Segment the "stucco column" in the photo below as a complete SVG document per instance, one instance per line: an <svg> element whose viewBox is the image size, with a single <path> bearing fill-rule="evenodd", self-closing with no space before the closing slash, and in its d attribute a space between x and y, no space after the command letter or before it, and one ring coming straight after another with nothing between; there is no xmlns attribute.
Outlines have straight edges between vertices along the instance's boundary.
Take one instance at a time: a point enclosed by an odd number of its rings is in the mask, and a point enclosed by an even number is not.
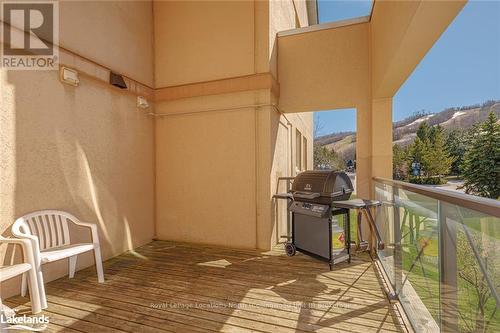
<svg viewBox="0 0 500 333"><path fill-rule="evenodd" d="M372 160L372 107L370 99L366 99L364 102L357 105L356 120L357 122L356 135L356 196L359 198L367 199L371 198L371 184L372 170L371 166ZM369 228L364 216L363 217L363 222L361 226L363 237L361 240L370 240Z"/></svg>
<svg viewBox="0 0 500 333"><path fill-rule="evenodd" d="M392 98L381 98L372 100L371 134L371 178L376 177L392 178L392 112ZM370 195L373 195L373 183L372 181L371 191Z"/></svg>
<svg viewBox="0 0 500 333"><path fill-rule="evenodd" d="M373 177L379 177L392 178L392 98L382 98L372 100L371 103L364 103L357 106L357 131L356 154L356 163L357 165L356 176L357 196L363 198L373 198L374 193L373 188Z"/></svg>
<svg viewBox="0 0 500 333"><path fill-rule="evenodd" d="M356 132L357 139L356 140L356 193L359 198L371 198L371 192L370 188L371 180L371 174L372 170L371 166L372 154L372 110L370 101L365 102L357 105L356 120L357 125Z"/></svg>
<svg viewBox="0 0 500 333"><path fill-rule="evenodd" d="M357 131L356 154L356 187L357 197L365 199L374 198L374 186L373 177L381 177L392 178L392 98L382 98L363 103L357 105ZM368 240L372 239L367 223L363 217L362 229L364 240Z"/></svg>
<svg viewBox="0 0 500 333"><path fill-rule="evenodd" d="M255 110L255 132L256 136L255 140L256 149L255 153L256 179L256 231L255 238L256 242L255 247L261 249L267 250L271 249L272 243L271 237L272 235L272 221L271 217L272 213L271 206L272 199L271 178L271 169L272 165L271 156L271 128L270 115L273 110L269 107L257 107Z"/></svg>

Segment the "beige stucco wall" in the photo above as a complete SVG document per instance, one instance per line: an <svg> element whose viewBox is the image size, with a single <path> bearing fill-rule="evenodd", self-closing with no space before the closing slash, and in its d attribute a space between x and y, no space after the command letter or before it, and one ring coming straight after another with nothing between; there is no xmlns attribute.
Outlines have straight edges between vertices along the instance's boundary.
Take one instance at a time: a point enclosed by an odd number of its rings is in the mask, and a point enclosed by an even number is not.
<svg viewBox="0 0 500 333"><path fill-rule="evenodd" d="M0 71L0 233L6 234L14 219L34 210L47 209L67 210L83 220L97 223L104 259L151 241L154 234L154 166L153 119L136 108L136 97L83 75L77 88L60 83L58 71ZM132 4L106 3L101 6L63 3L61 7L61 42L65 47L94 60L145 82L152 82L152 56L151 29L135 29L134 26L148 26L152 19L150 2ZM67 274L67 261L44 265L44 274L47 281ZM20 280L14 279L2 285L2 297L18 291L14 286ZM92 255L86 254L78 258L78 269L93 264ZM74 240L89 241L87 233L76 230ZM129 50L131 45L142 45L140 50Z"/></svg>
<svg viewBox="0 0 500 333"><path fill-rule="evenodd" d="M364 197L370 197L371 161L372 152L370 88L369 23L363 23L338 28L328 29L280 37L278 43L279 50L278 63L278 71L281 89L279 105L280 109L288 115L296 112L328 110L346 108L356 108L357 138L356 150L357 168L357 194Z"/></svg>
<svg viewBox="0 0 500 333"><path fill-rule="evenodd" d="M228 246L268 248L276 242L276 220L272 197L276 190L277 175L288 176L294 172L292 165L294 133L297 127L308 140L308 160L312 166L312 115L291 115L285 119L275 106L279 97L268 89L234 93L216 92L212 95L186 98L170 101L159 101L156 105L156 113L169 115L156 120L157 219L157 238L217 244ZM155 3L155 78L158 87L175 86L269 72L277 79L275 35L277 31L295 28L296 15L292 1L246 1L242 2L187 2L183 3L167 2ZM304 6L296 1L302 24L307 17ZM287 135L278 137L279 120L287 126Z"/></svg>
<svg viewBox="0 0 500 333"><path fill-rule="evenodd" d="M356 107L360 100L368 99L369 89L369 27L367 23L282 37L279 38L278 71L281 91L280 96L280 108L286 113L308 111L318 111L331 109Z"/></svg>
<svg viewBox="0 0 500 333"><path fill-rule="evenodd" d="M254 3L250 1L162 1L154 3L155 19L155 58L156 70L155 75L156 87L172 86L189 83L213 80L230 77L246 75L254 72Z"/></svg>
<svg viewBox="0 0 500 333"><path fill-rule="evenodd" d="M168 113L182 107L195 113L173 115L156 119L157 171L156 175L157 191L157 237L164 239L254 248L256 241L256 211L255 207L256 195L256 134L255 130L256 112L254 108L234 109L230 108L248 100L247 105L252 105L253 97L251 93L241 93L228 96L199 97L173 103L158 103L157 113ZM197 112L206 108L210 109L219 108L228 110Z"/></svg>
<svg viewBox="0 0 500 333"><path fill-rule="evenodd" d="M302 157L301 170L313 169L313 113L305 113L284 114L280 106L282 97L281 92L286 92L281 86L281 80L278 68L278 60L281 51L276 37L279 32L300 27L305 27L309 25L307 9L305 1L290 0L292 1L269 1L269 27L268 31L269 37L269 70L280 84L280 95L272 97L278 108L274 108L270 115L271 119L270 124L271 153L270 186L272 195L278 192L286 191L286 182L279 182L277 178L295 176L299 171L296 165L297 154L307 155L305 165ZM271 244L285 241L280 237L286 234L286 203L278 200L271 200ZM296 134L298 130L303 138L307 140L307 146L299 151L296 144Z"/></svg>
<svg viewBox="0 0 500 333"><path fill-rule="evenodd" d="M194 97L156 103L156 113L170 116L156 119L156 152L157 238L245 247L256 247L256 119L254 94L245 92ZM255 53L254 2L156 2L155 7L155 77L157 87L172 86L241 76L256 73Z"/></svg>
<svg viewBox="0 0 500 333"><path fill-rule="evenodd" d="M152 14L153 6L152 1L79 1L65 0L60 2L60 45L81 55L97 61L103 65L149 86L153 86L153 33Z"/></svg>

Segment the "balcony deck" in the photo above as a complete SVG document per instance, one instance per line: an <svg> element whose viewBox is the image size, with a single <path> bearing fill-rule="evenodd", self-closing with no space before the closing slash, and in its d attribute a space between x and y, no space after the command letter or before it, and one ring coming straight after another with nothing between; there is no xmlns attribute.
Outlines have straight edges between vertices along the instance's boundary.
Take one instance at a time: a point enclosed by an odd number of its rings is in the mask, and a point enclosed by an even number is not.
<svg viewBox="0 0 500 333"><path fill-rule="evenodd" d="M156 241L107 261L104 264L106 283L97 284L94 267L77 272L74 279L63 278L46 284L49 307L44 313L50 317L49 332L205 332L209 331L240 332L407 332L395 304L391 304L386 297L376 268L367 255L361 254L356 256L351 264L340 264L330 272L326 263L301 254L291 258L286 257L281 249L265 252L254 250L238 250L219 247ZM28 298L14 297L4 302L8 305L17 308L20 314L29 310Z"/></svg>

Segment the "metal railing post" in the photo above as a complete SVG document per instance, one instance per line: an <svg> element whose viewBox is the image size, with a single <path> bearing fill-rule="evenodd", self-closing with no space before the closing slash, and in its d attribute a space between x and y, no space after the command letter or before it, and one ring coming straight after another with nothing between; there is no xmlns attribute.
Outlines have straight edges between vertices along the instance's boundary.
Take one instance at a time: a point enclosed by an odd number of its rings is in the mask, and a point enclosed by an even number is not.
<svg viewBox="0 0 500 333"><path fill-rule="evenodd" d="M456 224L453 220L449 219L446 210L445 205L438 199L439 247L439 266L440 282L439 286L440 308L440 322L441 332L458 332L458 304L457 300L458 296L457 279L458 274L457 269L457 235Z"/></svg>
<svg viewBox="0 0 500 333"><path fill-rule="evenodd" d="M392 195L393 208L394 238L394 286L393 286L395 294L394 297L397 297L401 291L403 278L403 274L401 245L402 237L400 217L400 208L397 206L396 199L399 195L399 191L397 187L393 186L392 189L393 194Z"/></svg>

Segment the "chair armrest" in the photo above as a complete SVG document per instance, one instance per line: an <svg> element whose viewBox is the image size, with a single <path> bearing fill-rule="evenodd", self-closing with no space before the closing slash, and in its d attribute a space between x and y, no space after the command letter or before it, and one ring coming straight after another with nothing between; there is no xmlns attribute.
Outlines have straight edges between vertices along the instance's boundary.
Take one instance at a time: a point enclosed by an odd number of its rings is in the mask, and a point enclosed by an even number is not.
<svg viewBox="0 0 500 333"><path fill-rule="evenodd" d="M40 251L39 240L37 236L27 234L21 233L23 234L15 234L16 239L25 239L31 241L31 248L34 254L36 254L40 253ZM9 240L13 240L15 238L8 238Z"/></svg>
<svg viewBox="0 0 500 333"><path fill-rule="evenodd" d="M31 244L29 239L12 238L8 238L1 236L0 237L0 243L15 244L17 244L24 248L26 246L31 246Z"/></svg>
<svg viewBox="0 0 500 333"><path fill-rule="evenodd" d="M34 268L36 263L33 248L33 239L29 239L32 237L26 238L6 238L2 236L0 236L0 243L14 244L19 245L22 247L24 258L24 262L31 264ZM36 243L37 246L38 244L38 239L35 237L33 237Z"/></svg>
<svg viewBox="0 0 500 333"><path fill-rule="evenodd" d="M96 226L96 224L94 223L80 221L68 220L70 221L76 225L82 226L85 227L92 228L92 226Z"/></svg>
<svg viewBox="0 0 500 333"><path fill-rule="evenodd" d="M82 227L89 228L91 231L92 242L93 244L98 246L99 245L99 241L97 228L97 224L93 223L86 222L80 221L68 220L70 221L74 224Z"/></svg>

